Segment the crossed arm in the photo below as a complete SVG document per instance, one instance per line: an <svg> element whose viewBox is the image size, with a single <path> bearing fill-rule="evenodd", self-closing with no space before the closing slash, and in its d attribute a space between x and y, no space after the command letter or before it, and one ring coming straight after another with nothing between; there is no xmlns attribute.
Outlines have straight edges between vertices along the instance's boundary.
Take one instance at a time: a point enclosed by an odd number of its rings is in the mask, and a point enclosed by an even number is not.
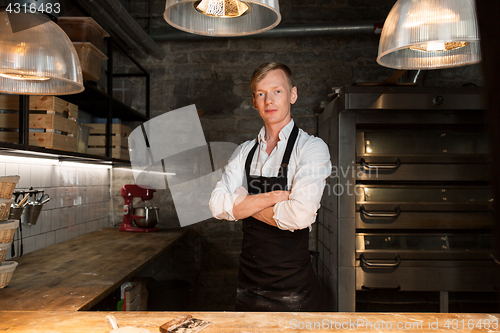
<svg viewBox="0 0 500 333"><path fill-rule="evenodd" d="M251 216L269 225L277 227L277 224L273 217L274 214L273 207L276 203L288 200L290 192L288 191L273 191L271 192L254 195L239 196L236 200L233 207L233 216L237 219L243 219Z"/></svg>
<svg viewBox="0 0 500 333"><path fill-rule="evenodd" d="M224 174L214 190L210 202L210 208L215 218L233 221L251 216L267 224L291 231L308 227L316 220L316 213L320 206L320 202L327 178L331 172L331 166L328 148L325 143L319 140L303 148L298 164L293 173L289 173L292 191L279 191L250 195L246 191L241 192L240 187L244 181L244 162L245 154L241 154L238 148L233 157L226 167Z"/></svg>

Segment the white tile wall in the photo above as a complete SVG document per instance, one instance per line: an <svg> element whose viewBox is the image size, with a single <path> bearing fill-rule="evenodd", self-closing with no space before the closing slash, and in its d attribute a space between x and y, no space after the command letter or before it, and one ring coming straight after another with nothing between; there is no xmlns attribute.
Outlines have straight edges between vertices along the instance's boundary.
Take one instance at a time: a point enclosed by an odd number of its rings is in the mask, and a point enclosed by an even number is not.
<svg viewBox="0 0 500 333"><path fill-rule="evenodd" d="M50 196L51 200L45 204L41 213L35 225L22 224L23 241L23 253L28 253L72 238L110 226L109 212L111 203L110 194L110 170L105 168L98 168L84 164L71 166L36 162L31 158L13 160L0 154L0 176L17 175L21 177L15 190L26 190L32 187L36 189L43 190ZM19 228L15 235L16 256L19 255L20 243ZM10 249L7 258L12 259Z"/></svg>

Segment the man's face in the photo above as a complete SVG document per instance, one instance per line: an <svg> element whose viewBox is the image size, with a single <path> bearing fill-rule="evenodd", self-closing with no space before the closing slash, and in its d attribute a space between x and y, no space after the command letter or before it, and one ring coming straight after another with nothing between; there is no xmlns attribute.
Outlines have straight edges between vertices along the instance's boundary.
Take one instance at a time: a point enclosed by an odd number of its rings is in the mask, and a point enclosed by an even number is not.
<svg viewBox="0 0 500 333"><path fill-rule="evenodd" d="M266 124L281 124L285 125L291 120L290 111L290 107L297 99L297 87L290 88L286 75L281 69L269 71L266 75L255 87L253 98L254 107L258 110L260 115Z"/></svg>

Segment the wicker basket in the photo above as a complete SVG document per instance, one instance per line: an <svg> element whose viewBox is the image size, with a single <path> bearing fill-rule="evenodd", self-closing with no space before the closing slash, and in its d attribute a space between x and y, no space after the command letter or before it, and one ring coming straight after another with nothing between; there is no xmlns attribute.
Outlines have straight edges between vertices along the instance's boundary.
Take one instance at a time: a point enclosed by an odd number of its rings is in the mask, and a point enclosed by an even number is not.
<svg viewBox="0 0 500 333"><path fill-rule="evenodd" d="M3 176L5 177L0 177L0 198L5 199L11 199L13 194L13 192L20 178L20 176Z"/></svg>
<svg viewBox="0 0 500 333"><path fill-rule="evenodd" d="M6 287L10 281L12 277L14 272L18 265L18 263L13 261L6 261L6 262L0 265L0 289Z"/></svg>
<svg viewBox="0 0 500 333"><path fill-rule="evenodd" d="M0 264L4 263L6 259L8 251L11 245L11 243L1 243L0 246Z"/></svg>
<svg viewBox="0 0 500 333"><path fill-rule="evenodd" d="M19 220L10 220L7 222L0 222L0 243L11 243L13 240L15 232L19 225Z"/></svg>
<svg viewBox="0 0 500 333"><path fill-rule="evenodd" d="M11 205L14 201L14 199L0 199L0 222L3 221L7 220L9 216Z"/></svg>

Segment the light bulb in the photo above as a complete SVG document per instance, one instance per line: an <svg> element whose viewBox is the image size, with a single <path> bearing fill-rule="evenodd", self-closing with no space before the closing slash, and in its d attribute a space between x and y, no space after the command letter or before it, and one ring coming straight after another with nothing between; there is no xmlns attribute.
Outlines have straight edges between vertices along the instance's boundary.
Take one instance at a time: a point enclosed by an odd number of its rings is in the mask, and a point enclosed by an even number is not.
<svg viewBox="0 0 500 333"><path fill-rule="evenodd" d="M51 79L47 77L36 76L20 74L14 74L0 73L0 77L3 77L16 80L24 80L29 81L27 80L38 81L45 81Z"/></svg>
<svg viewBox="0 0 500 333"><path fill-rule="evenodd" d="M466 42L460 41L462 42L452 42L448 43L442 42L430 42L422 44L411 46L410 49L419 51L432 52L438 52L454 50L465 46L469 44L470 43Z"/></svg>
<svg viewBox="0 0 500 333"><path fill-rule="evenodd" d="M229 18L238 17L246 13L251 9L250 5L244 2L236 0L202 0L202 1L194 3L195 9L205 15L221 18Z"/></svg>

